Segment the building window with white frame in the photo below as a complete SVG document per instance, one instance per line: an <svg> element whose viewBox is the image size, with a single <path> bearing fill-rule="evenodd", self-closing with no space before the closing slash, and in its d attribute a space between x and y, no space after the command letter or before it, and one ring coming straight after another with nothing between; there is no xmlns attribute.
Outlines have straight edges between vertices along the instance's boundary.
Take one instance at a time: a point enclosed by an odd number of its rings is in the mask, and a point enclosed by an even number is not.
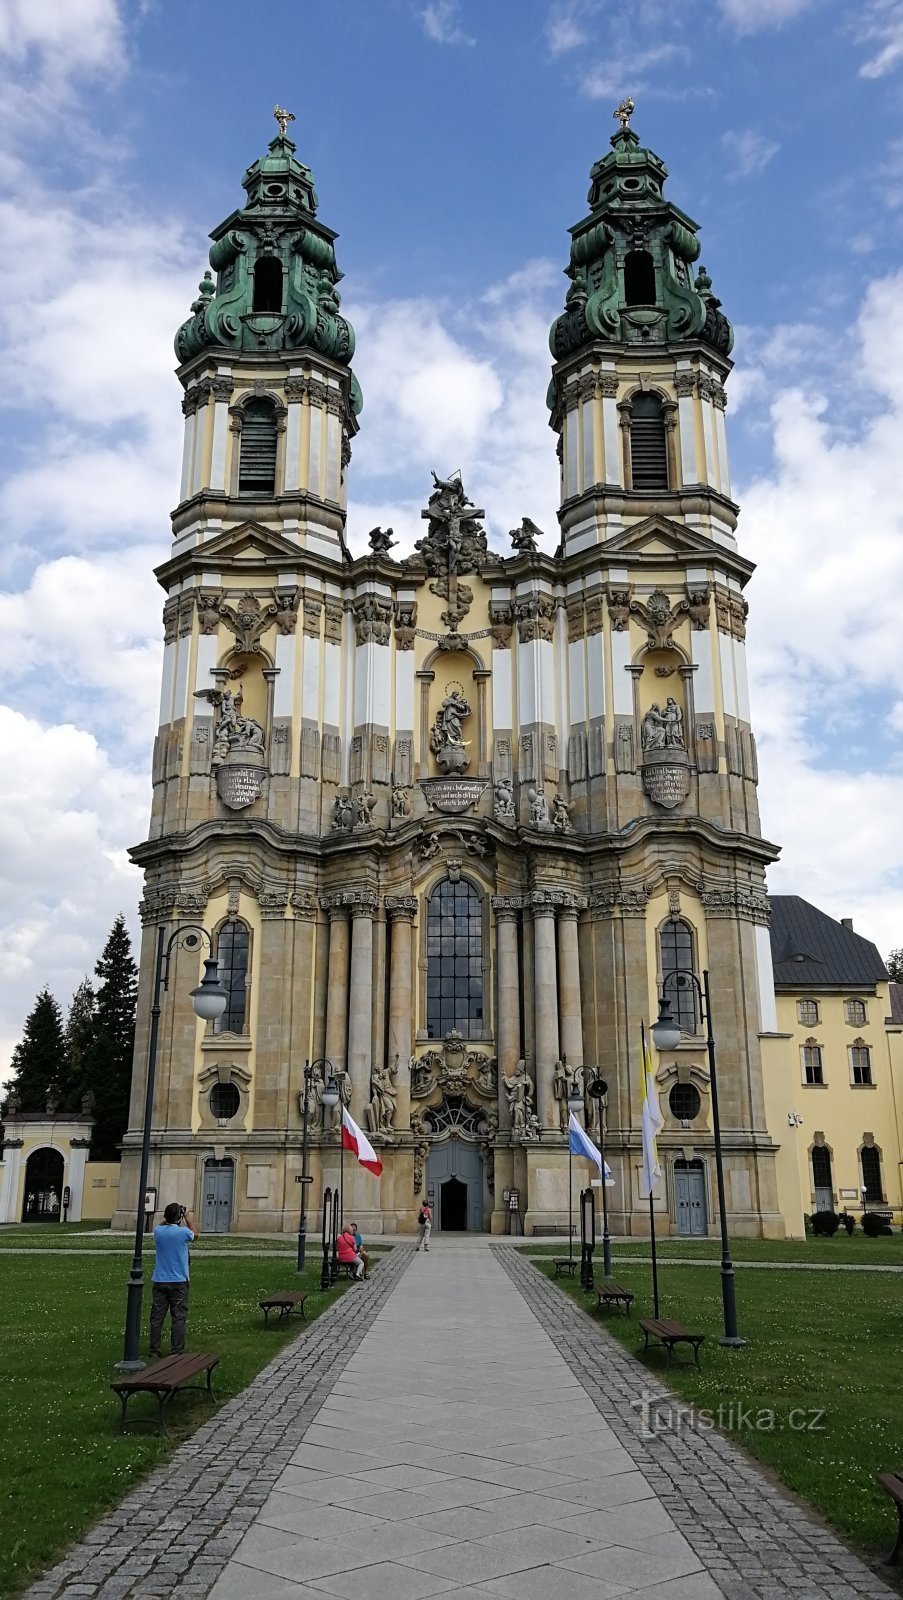
<svg viewBox="0 0 903 1600"><path fill-rule="evenodd" d="M805 1085L824 1085L823 1058L822 1047L813 1039L808 1039L801 1048L802 1080Z"/></svg>
<svg viewBox="0 0 903 1600"><path fill-rule="evenodd" d="M812 1027L818 1024L820 1019L818 1002L811 999L799 999L797 1004L798 1019L801 1024Z"/></svg>
<svg viewBox="0 0 903 1600"><path fill-rule="evenodd" d="M693 931L687 922L679 918L671 918L662 925L659 936L660 959L662 982L662 992L670 1002L674 1018L685 1035L697 1033L699 1019L696 987L692 977L694 973L694 948ZM684 976L668 980L673 972Z"/></svg>
<svg viewBox="0 0 903 1600"><path fill-rule="evenodd" d="M849 1049L851 1082L855 1086L871 1086L873 1082L870 1054L870 1047L861 1039L857 1039Z"/></svg>
<svg viewBox="0 0 903 1600"><path fill-rule="evenodd" d="M845 1020L850 1025L861 1026L867 1023L867 1010L865 1002L858 998L845 1001Z"/></svg>

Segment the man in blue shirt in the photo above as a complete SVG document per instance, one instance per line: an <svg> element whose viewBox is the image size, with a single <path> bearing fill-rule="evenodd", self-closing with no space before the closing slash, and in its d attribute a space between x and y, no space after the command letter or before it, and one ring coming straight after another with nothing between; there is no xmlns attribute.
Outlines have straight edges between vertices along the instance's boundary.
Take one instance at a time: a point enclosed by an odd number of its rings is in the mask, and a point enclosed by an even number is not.
<svg viewBox="0 0 903 1600"><path fill-rule="evenodd" d="M189 1244L199 1236L199 1231L190 1212L174 1202L165 1206L163 1223L154 1229L155 1262L152 1280L152 1306L150 1320L150 1355L153 1360L161 1357L161 1339L164 1320L168 1310L171 1318L170 1344L172 1355L184 1351L189 1299Z"/></svg>

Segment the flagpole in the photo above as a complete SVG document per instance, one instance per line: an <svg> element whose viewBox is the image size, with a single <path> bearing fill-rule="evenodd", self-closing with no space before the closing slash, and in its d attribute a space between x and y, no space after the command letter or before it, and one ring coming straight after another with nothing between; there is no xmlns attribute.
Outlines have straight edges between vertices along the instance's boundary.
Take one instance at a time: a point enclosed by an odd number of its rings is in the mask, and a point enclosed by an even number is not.
<svg viewBox="0 0 903 1600"><path fill-rule="evenodd" d="M654 1318L659 1319L659 1293L657 1263L654 1206L653 1185L650 1181L648 1200L649 1198L650 1237ZM646 1046L644 1021L641 1017L641 1055L644 1092L644 1101L648 1093L648 1087L646 1069Z"/></svg>

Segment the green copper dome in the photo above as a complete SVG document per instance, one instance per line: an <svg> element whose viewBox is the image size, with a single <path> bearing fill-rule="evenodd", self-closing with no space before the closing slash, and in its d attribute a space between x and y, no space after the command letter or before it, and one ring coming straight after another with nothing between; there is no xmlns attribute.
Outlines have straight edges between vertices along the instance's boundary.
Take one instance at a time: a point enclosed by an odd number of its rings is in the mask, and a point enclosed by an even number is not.
<svg viewBox="0 0 903 1600"><path fill-rule="evenodd" d="M269 145L267 154L248 168L242 181L248 200L211 234L210 266L216 278L206 275L187 321L179 328L174 345L180 363L211 347L247 351L314 350L343 366L349 363L354 353L354 330L341 313L337 285L341 277L334 251L335 233L316 219L318 199L310 169L296 158L296 147L280 123L280 131ZM352 404L359 411L361 402L359 388L352 377Z"/></svg>
<svg viewBox="0 0 903 1600"><path fill-rule="evenodd" d="M590 176L589 215L571 230L572 242L567 275L571 280L564 312L553 323L550 335L551 354L559 361L597 340L633 345L654 345L699 338L723 356L731 352L733 331L711 290L711 280L702 268L694 281L690 268L701 252L695 222L662 196L668 170L657 155L640 145L637 135L628 125L629 113L618 111L623 125L611 139L612 151L595 163Z"/></svg>

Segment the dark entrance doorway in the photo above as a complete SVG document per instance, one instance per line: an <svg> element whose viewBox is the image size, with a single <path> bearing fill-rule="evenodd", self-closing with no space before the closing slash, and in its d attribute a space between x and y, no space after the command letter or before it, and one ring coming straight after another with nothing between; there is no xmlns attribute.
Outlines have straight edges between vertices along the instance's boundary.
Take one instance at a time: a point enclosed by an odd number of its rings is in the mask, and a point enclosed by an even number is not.
<svg viewBox="0 0 903 1600"><path fill-rule="evenodd" d="M32 1152L26 1163L25 1186L22 1217L23 1222L59 1222L61 1215L64 1169L64 1156L52 1147L43 1147Z"/></svg>
<svg viewBox="0 0 903 1600"><path fill-rule="evenodd" d="M441 1207L442 1231L467 1231L467 1186L454 1176L441 1184Z"/></svg>

